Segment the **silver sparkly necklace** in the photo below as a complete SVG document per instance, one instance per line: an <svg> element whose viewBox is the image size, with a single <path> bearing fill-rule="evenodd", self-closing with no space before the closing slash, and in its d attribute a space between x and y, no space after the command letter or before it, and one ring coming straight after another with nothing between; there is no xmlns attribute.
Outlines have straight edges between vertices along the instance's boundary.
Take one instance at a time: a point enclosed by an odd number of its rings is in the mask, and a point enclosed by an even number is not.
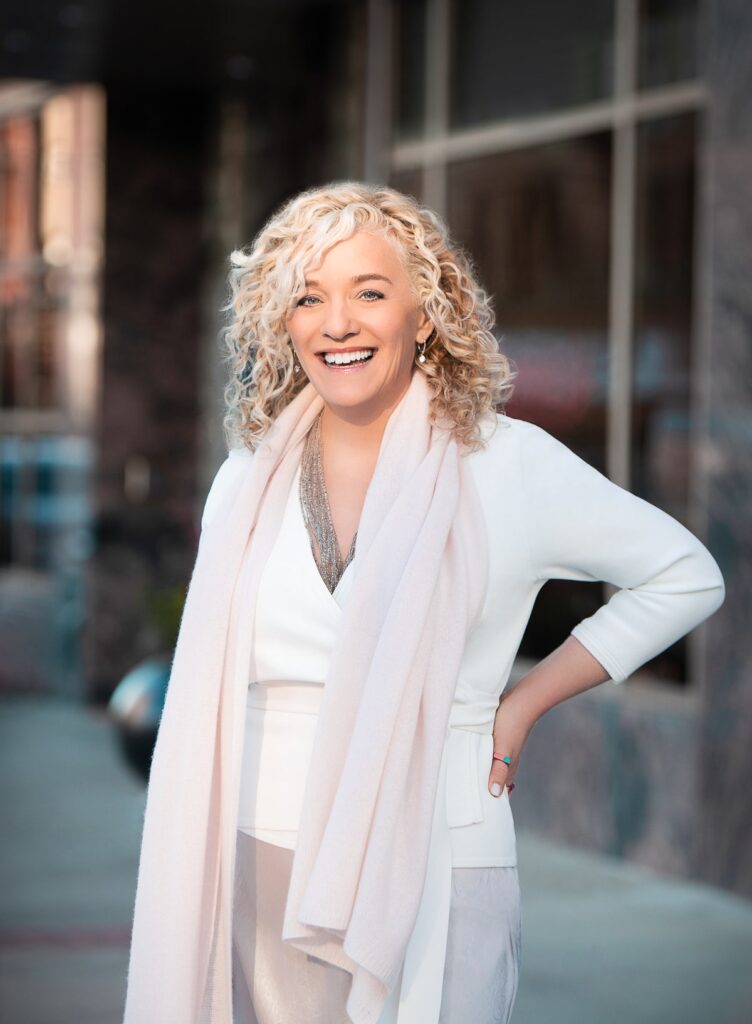
<svg viewBox="0 0 752 1024"><path fill-rule="evenodd" d="M341 561L338 543L334 529L324 478L321 456L321 424L322 414L318 415L307 435L302 453L299 495L305 524L313 533L319 548L320 558L314 557L323 580L329 591L333 592L354 555L357 536L357 529L353 539L347 557Z"/></svg>

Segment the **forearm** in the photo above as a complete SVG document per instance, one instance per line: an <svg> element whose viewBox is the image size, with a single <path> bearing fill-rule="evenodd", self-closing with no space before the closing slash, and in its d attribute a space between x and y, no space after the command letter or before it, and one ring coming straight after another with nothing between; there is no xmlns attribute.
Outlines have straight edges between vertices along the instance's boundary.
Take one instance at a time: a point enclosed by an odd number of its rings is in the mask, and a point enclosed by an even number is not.
<svg viewBox="0 0 752 1024"><path fill-rule="evenodd" d="M514 715L528 730L551 708L567 699L596 686L610 678L605 669L575 637L569 636L564 642L532 668L509 692L501 695L505 716Z"/></svg>

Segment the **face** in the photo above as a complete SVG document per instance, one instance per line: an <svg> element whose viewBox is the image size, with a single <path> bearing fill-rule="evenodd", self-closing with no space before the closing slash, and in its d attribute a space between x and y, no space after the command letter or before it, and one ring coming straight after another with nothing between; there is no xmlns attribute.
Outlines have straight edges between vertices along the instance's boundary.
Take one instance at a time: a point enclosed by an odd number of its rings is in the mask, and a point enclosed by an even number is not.
<svg viewBox="0 0 752 1024"><path fill-rule="evenodd" d="M307 272L305 289L298 297L287 325L296 354L304 372L328 406L352 422L369 423L394 406L408 388L414 367L416 343L428 339L433 325L420 307L400 258L396 243L383 236L358 230L354 235L327 250L321 263Z"/></svg>

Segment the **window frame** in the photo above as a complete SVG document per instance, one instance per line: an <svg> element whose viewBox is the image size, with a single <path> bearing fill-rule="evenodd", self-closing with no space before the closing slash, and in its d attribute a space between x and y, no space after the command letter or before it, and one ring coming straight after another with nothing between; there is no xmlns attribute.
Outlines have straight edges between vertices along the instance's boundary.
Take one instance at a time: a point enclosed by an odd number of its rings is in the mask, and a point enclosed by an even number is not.
<svg viewBox="0 0 752 1024"><path fill-rule="evenodd" d="M706 482L699 457L703 437L707 434L709 338L707 287L701 272L708 228L701 198L705 190L705 167L701 156L709 92L702 77L649 88L639 87L640 0L613 0L613 88L610 98L549 113L492 121L470 129L451 129L449 124L450 26L453 0L430 0L426 5L426 45L424 122L420 136L395 142L393 84L396 6L393 0L369 0L367 62L369 69L365 94L364 179L383 181L400 171L418 173L422 200L446 217L448 170L453 161L517 150L606 130L612 133L609 294L608 299L608 352L609 364L606 460L608 478L629 490L632 443L635 225L637 172L637 135L639 126L653 119L693 112L698 116L695 190L690 343L695 369L690 382L689 416L690 474L688 526L700 537L707 534ZM639 681L664 691L679 691L683 697L698 692L706 633L701 627L687 637L688 678L683 687L638 671ZM697 14L701 24L707 13L701 1ZM604 584L606 599L616 590L611 584Z"/></svg>

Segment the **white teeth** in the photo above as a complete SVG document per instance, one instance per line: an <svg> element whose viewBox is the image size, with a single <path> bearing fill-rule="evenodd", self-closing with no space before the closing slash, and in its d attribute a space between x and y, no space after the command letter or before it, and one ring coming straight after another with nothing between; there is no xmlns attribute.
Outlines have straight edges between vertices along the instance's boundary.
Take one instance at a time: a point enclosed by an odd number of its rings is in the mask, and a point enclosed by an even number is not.
<svg viewBox="0 0 752 1024"><path fill-rule="evenodd" d="M330 365L346 365L354 362L366 360L372 355L374 350L370 349L365 349L359 351L347 353L324 353L324 361Z"/></svg>

